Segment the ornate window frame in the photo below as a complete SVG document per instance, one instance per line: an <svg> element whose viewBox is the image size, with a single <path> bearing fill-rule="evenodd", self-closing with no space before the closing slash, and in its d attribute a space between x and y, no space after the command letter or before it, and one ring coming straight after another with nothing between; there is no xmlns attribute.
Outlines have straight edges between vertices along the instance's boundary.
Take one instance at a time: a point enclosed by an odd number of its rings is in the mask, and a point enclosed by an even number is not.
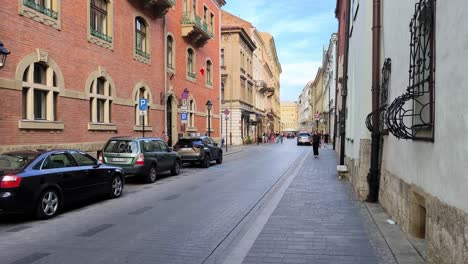
<svg viewBox="0 0 468 264"><path fill-rule="evenodd" d="M167 67L166 67L168 72L175 73L176 71L176 46L175 37L171 34L173 33L167 33L166 38L166 54L165 54L167 62ZM169 54L169 39L173 40L172 41L172 45L171 54ZM171 55L172 63L172 65L169 65L169 55Z"/></svg>
<svg viewBox="0 0 468 264"><path fill-rule="evenodd" d="M196 81L196 64L197 66L196 59L196 53L194 48L190 46L186 48L186 76L187 80L188 80L195 83ZM189 63L189 52L192 51L192 60L190 64ZM189 65L191 65L191 69L189 69Z"/></svg>
<svg viewBox="0 0 468 264"><path fill-rule="evenodd" d="M36 49L36 53L33 53L27 56L18 64L15 75L15 80L21 80L22 84L22 94L27 86L25 97L23 97L24 106L22 109L26 118L19 120L18 125L18 129L45 130L64 130L64 123L61 121L57 121L56 111L58 102L59 95L64 93L65 88L63 75L60 69L54 60L49 57L47 51L40 49ZM34 119L34 92L35 88L46 92L46 100L45 119L41 120ZM34 65L37 63L42 63L46 68L46 85L34 83ZM28 69L28 75L25 74Z"/></svg>
<svg viewBox="0 0 468 264"><path fill-rule="evenodd" d="M206 87L211 88L213 88L213 69L214 71L213 63L210 57L206 61L206 77L205 75L206 83Z"/></svg>
<svg viewBox="0 0 468 264"><path fill-rule="evenodd" d="M99 66L98 69L90 74L86 82L86 99L88 99L90 103L90 121L88 124L88 130L97 131L117 131L117 126L111 123L111 109L112 103L115 99L116 95L116 90L115 85L113 80L106 71L104 67ZM105 100L104 105L104 122L97 122L97 106L98 100ZM97 91L97 83L98 79L104 79L104 95L98 94Z"/></svg>
<svg viewBox="0 0 468 264"><path fill-rule="evenodd" d="M59 30L61 30L61 18L62 14L61 9L61 0L50 0L52 6L50 9L39 6L41 5L35 4L35 0L18 0L18 14L25 17L30 18L38 22Z"/></svg>
<svg viewBox="0 0 468 264"><path fill-rule="evenodd" d="M110 39L105 40L102 38L95 36L91 33L91 0L87 0L87 36L88 42L92 43L107 49L113 50L114 48L114 11L114 0L107 0L107 15L106 19L107 31L107 35Z"/></svg>
<svg viewBox="0 0 468 264"><path fill-rule="evenodd" d="M134 44L133 53L134 59L142 63L144 63L150 65L151 63L151 33L149 21L143 14L138 13L137 15L136 13L134 20L133 19L134 39L135 39ZM137 43L137 27L136 20L141 18L141 22L144 24L145 28L145 49L147 50L139 50L138 51L136 41Z"/></svg>

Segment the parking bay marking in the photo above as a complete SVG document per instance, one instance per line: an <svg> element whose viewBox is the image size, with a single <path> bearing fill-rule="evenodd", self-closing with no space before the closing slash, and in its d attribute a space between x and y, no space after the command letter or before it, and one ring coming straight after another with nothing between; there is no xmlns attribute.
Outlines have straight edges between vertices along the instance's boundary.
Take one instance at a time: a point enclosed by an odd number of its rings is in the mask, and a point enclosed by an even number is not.
<svg viewBox="0 0 468 264"><path fill-rule="evenodd" d="M139 215L144 213L145 212L150 210L154 208L155 207L145 207L141 208L129 213L129 215Z"/></svg>
<svg viewBox="0 0 468 264"><path fill-rule="evenodd" d="M164 198L161 200L165 200L165 201L177 199L177 198L181 196L178 194L175 195L171 195Z"/></svg>
<svg viewBox="0 0 468 264"><path fill-rule="evenodd" d="M18 232L32 227L30 226L20 226L6 231L7 232Z"/></svg>
<svg viewBox="0 0 468 264"><path fill-rule="evenodd" d="M111 227L115 225L113 224L103 224L98 226L97 226L90 229L78 235L80 237L90 237Z"/></svg>
<svg viewBox="0 0 468 264"><path fill-rule="evenodd" d="M38 260L43 258L51 254L49 253L44 253L36 252L15 261L10 264L29 264L37 261Z"/></svg>

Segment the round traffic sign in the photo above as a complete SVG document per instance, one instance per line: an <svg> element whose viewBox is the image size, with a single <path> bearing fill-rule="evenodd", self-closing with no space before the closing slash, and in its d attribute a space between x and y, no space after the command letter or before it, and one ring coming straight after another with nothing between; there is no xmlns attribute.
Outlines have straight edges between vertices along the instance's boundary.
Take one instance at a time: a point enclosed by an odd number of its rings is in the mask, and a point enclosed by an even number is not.
<svg viewBox="0 0 468 264"><path fill-rule="evenodd" d="M222 112L226 115L229 115L230 113L231 112L227 109L226 109Z"/></svg>

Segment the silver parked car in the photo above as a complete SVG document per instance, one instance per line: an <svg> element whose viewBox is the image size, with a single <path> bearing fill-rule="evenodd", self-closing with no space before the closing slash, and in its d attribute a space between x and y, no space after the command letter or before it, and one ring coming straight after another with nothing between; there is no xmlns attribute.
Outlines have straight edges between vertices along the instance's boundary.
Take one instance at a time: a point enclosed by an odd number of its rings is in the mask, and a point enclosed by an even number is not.
<svg viewBox="0 0 468 264"><path fill-rule="evenodd" d="M302 132L298 134L297 141L297 145L304 145L302 144L312 145L312 134L307 132Z"/></svg>

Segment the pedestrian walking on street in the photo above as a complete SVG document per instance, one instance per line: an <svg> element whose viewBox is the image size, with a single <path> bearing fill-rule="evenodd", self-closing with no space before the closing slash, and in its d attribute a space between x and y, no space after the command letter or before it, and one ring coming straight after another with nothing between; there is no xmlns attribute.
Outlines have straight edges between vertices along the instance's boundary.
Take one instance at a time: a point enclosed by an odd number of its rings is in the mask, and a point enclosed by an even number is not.
<svg viewBox="0 0 468 264"><path fill-rule="evenodd" d="M283 142L284 135L282 132L280 135L280 141L282 145Z"/></svg>
<svg viewBox="0 0 468 264"><path fill-rule="evenodd" d="M314 156L314 158L318 158L319 156L319 148L321 140L321 137L317 130L316 130L313 135L312 137L312 141Z"/></svg>

